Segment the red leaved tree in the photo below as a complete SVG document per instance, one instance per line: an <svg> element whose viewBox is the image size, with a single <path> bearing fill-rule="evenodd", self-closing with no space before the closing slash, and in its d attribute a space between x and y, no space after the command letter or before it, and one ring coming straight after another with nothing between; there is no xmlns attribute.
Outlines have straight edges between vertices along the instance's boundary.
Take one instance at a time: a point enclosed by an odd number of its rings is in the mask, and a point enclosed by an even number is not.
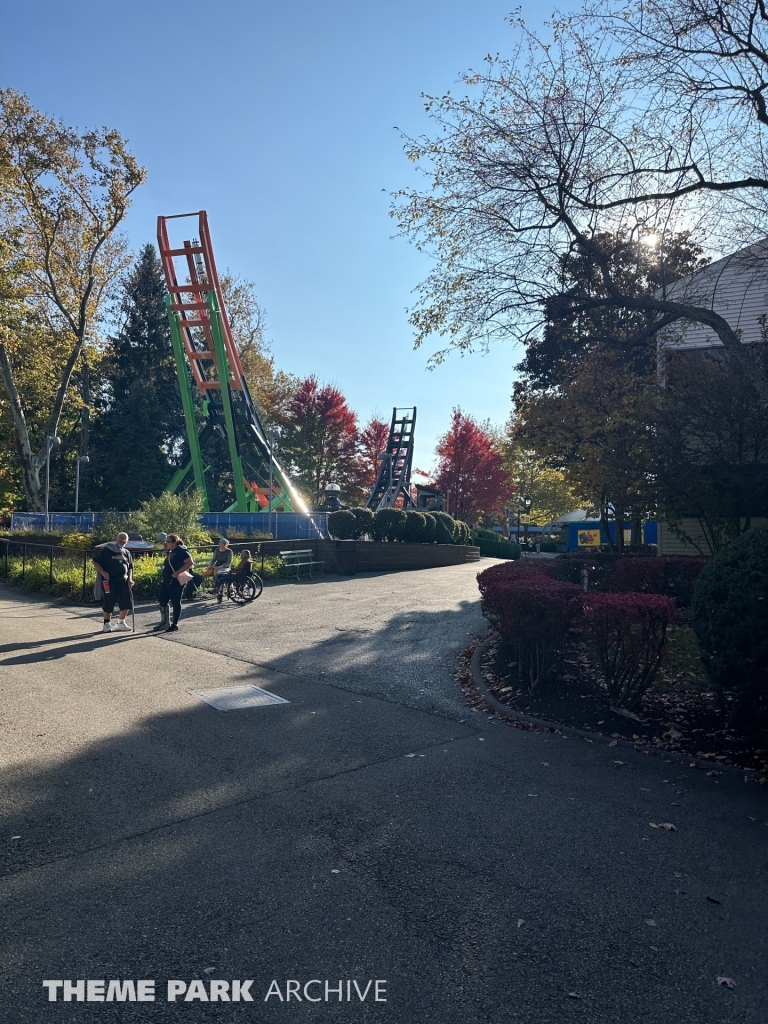
<svg viewBox="0 0 768 1024"><path fill-rule="evenodd" d="M367 493L371 490L376 480L380 466L379 455L385 451L389 434L389 424L373 415L359 434L359 447L358 478L361 489Z"/></svg>
<svg viewBox="0 0 768 1024"><path fill-rule="evenodd" d="M453 410L450 429L439 440L436 450L439 460L434 483L444 493L450 489L449 511L454 517L473 524L483 515L501 515L503 503L511 499L514 490L492 434L458 407Z"/></svg>
<svg viewBox="0 0 768 1024"><path fill-rule="evenodd" d="M332 482L339 483L344 491L353 480L356 466L359 435L355 413L349 408L345 397L338 389L330 385L321 385L313 374L300 382L296 392L288 404L285 432L280 443L280 451L290 466L293 477L311 500L319 501L326 486Z"/></svg>

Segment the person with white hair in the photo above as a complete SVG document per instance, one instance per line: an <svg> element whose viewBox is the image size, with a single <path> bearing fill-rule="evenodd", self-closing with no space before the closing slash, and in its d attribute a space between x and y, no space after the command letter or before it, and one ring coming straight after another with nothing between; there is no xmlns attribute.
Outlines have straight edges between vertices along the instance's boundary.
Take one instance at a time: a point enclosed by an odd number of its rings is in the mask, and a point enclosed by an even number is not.
<svg viewBox="0 0 768 1024"><path fill-rule="evenodd" d="M133 567L133 557L126 547L129 538L127 533L119 532L115 541L101 546L92 560L98 574L101 578L101 598L103 614L103 632L121 631L125 632L132 631L126 620L128 610L132 607ZM113 628L111 618L116 602L119 607L119 620Z"/></svg>

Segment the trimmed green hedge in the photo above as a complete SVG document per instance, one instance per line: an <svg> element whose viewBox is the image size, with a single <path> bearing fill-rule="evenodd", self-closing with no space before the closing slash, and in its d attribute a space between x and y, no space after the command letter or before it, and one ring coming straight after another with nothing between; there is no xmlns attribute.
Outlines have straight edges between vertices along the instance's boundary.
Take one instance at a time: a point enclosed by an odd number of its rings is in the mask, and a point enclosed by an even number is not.
<svg viewBox="0 0 768 1024"><path fill-rule="evenodd" d="M487 557L516 560L520 558L521 554L521 549L519 544L497 539L489 540L485 538L481 537L478 541L481 557Z"/></svg>

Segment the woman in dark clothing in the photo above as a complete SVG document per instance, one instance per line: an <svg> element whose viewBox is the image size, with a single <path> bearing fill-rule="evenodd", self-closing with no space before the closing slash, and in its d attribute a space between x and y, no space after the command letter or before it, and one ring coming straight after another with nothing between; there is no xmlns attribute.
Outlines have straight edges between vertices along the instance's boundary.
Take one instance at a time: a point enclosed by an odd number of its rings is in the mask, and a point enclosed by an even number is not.
<svg viewBox="0 0 768 1024"><path fill-rule="evenodd" d="M165 622L167 621L169 600L171 607L171 623L165 628L166 632L178 631L178 622L181 612L181 597L185 584L179 581L178 576L191 570L193 563L190 553L179 536L174 534L169 534L165 540L164 545L168 553L163 567L163 574L159 600L164 613Z"/></svg>

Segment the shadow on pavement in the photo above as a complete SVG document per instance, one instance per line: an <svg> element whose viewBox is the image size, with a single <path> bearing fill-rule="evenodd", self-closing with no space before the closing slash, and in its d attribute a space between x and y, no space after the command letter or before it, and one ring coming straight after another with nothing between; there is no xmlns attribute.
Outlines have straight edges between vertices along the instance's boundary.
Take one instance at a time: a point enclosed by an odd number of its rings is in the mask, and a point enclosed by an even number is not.
<svg viewBox="0 0 768 1024"><path fill-rule="evenodd" d="M9 766L0 771L5 841L0 979L11 1021L92 1021L90 1004L44 1002L43 978L158 978L158 1002L141 1006L141 1019L177 1019L177 1008L165 1003L164 979L254 979L254 1004L184 1005L184 1020L329 1021L392 1024L560 1024L577 1010L594 1024L641 1020L649 1024L762 1024L766 995L761 949L765 935L765 835L746 823L765 795L725 777L717 792L694 776L691 808L677 810L678 832L649 832L647 820L663 820L648 793L667 768L638 756L623 774L612 768L613 751L495 725L480 731L438 715L348 692L361 665L378 671L383 694L395 672L407 679L435 664L434 642L465 621L459 610L398 615L377 631L350 630L296 654L292 665L325 665L323 681L339 685L318 687L304 671L277 677L273 687L289 704L222 714L203 704L139 720L134 727L53 764ZM386 978L388 1003L263 1003L271 979L293 979ZM99 1005L99 1020L128 1020L125 1006ZM241 682L264 684L263 671L243 663ZM736 992L721 991L713 980L720 973L739 978ZM158 658L175 656L174 647L158 644ZM705 901L710 890L723 898L717 907ZM92 651L102 638L76 647Z"/></svg>

